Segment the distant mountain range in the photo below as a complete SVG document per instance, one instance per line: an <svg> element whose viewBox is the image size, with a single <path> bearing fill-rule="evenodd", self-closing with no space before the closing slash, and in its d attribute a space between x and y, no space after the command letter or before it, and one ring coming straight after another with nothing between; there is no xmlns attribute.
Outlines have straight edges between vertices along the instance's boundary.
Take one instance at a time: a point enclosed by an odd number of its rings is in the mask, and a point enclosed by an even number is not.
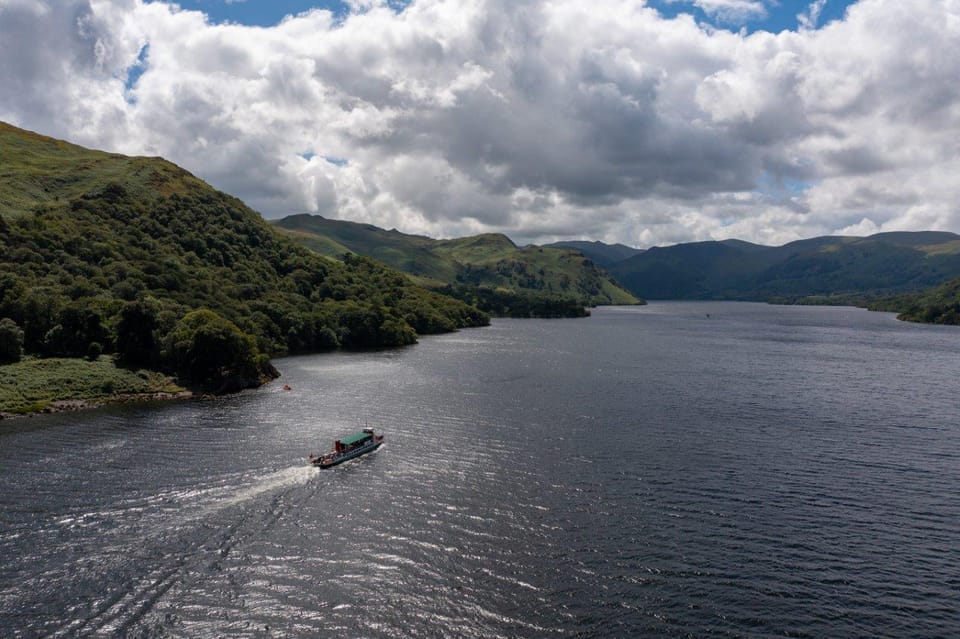
<svg viewBox="0 0 960 639"><path fill-rule="evenodd" d="M316 216L295 215L268 224L238 200L213 189L179 167L158 158L139 158L93 151L0 123L0 317L13 320L26 354L90 356L98 349L132 359L118 330L123 313L149 312L151 322L160 322L149 339L153 351L141 354L145 364L172 371L177 363L166 361L175 325L196 309L209 309L255 340L254 355L408 343L417 335L485 323L483 311L524 317L581 315L585 304L636 304L641 299L725 299L811 303L867 303L890 310L908 311L904 318L949 324L960 319L960 235L946 232L899 232L860 237L819 237L774 247L735 240L690 243L642 250L619 244L583 241L519 247L502 233L441 240ZM409 279L447 295L426 291L366 257L403 271ZM316 256L363 256L334 262Z"/></svg>
<svg viewBox="0 0 960 639"><path fill-rule="evenodd" d="M296 215L272 222L299 242L329 257L351 252L374 257L429 284L471 284L519 291L574 295L591 304L633 303L623 289L640 299L711 299L791 302L861 303L903 293L918 292L960 276L960 235L948 232L889 232L865 237L823 236L770 247L739 240L696 242L643 250L624 245L590 241L568 241L538 246L517 247L508 237L497 233L442 241L380 228L371 225L326 219L318 216ZM614 277L613 283L601 268Z"/></svg>
<svg viewBox="0 0 960 639"><path fill-rule="evenodd" d="M859 295L878 296L923 289L960 275L960 236L947 232L895 232L863 237L845 237L827 236L798 241L777 247L764 246L737 240L700 242L653 248L607 265L607 269L626 288L636 295L650 299L706 299L795 301L810 296L844 296Z"/></svg>
<svg viewBox="0 0 960 639"><path fill-rule="evenodd" d="M617 284L584 253L575 249L530 246L518 247L507 236L500 234L485 234L455 239L438 240L379 228L373 225L328 219L314 215L295 215L271 222L299 243L323 255L339 257L348 252L374 258L411 275L420 283L436 288L443 287L462 293L466 289L500 290L514 295L572 299L580 305L635 304L640 300Z"/></svg>

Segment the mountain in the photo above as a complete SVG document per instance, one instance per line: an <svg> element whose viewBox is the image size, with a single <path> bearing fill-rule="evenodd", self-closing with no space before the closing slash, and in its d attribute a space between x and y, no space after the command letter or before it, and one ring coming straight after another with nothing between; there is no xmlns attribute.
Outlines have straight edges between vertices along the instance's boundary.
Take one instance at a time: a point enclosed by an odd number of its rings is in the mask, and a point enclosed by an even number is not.
<svg viewBox="0 0 960 639"><path fill-rule="evenodd" d="M294 240L322 255L337 258L348 252L372 257L404 272L418 276L427 280L448 281L456 276L456 266L445 258L433 254L429 249L434 240L421 236L404 234L394 230L388 231L372 225L326 219L320 216L294 215L271 222L290 235Z"/></svg>
<svg viewBox="0 0 960 639"><path fill-rule="evenodd" d="M644 249L639 249L620 244L608 244L597 241L561 241L543 245L546 247L572 249L578 251L602 268L606 268L615 263L644 252Z"/></svg>
<svg viewBox="0 0 960 639"><path fill-rule="evenodd" d="M321 257L289 240L236 198L216 190L178 166L159 158L131 157L90 150L0 123L0 319L0 343L17 345L3 350L8 361L18 359L20 354L96 358L100 353L115 354L123 364L173 372L183 382L215 391L254 384L272 371L266 356L343 347L395 346L414 342L418 333L442 332L488 323L487 316L473 307L412 284L405 276L368 258L352 257L341 262Z"/></svg>
<svg viewBox="0 0 960 639"><path fill-rule="evenodd" d="M960 236L946 232L899 232L882 233L867 237L847 237L827 236L798 241L777 247L763 246L736 240L690 243L666 247L656 247L611 265L608 269L622 285L636 295L653 299L723 299L796 301L809 296L876 296L927 288L960 274Z"/></svg>
<svg viewBox="0 0 960 639"><path fill-rule="evenodd" d="M477 302L477 289L484 289L482 299L487 299L492 289L506 296L498 301L497 313L503 310L500 306L524 299L524 309L530 300L567 299L575 306L606 304L636 304L639 300L619 286L590 260L575 250L532 246L518 247L503 234L485 234L463 238L439 240L382 229L371 225L327 219L317 215L294 215L272 222L298 242L324 255L340 255L342 250L375 258L424 282Z"/></svg>

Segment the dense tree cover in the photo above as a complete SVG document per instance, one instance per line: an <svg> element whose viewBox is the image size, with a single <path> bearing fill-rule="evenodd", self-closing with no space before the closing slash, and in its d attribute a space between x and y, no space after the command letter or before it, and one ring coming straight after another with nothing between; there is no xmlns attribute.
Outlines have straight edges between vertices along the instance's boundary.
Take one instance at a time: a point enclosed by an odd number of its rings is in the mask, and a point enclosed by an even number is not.
<svg viewBox="0 0 960 639"><path fill-rule="evenodd" d="M14 363L20 361L22 355L23 339L24 335L23 332L15 322L9 318L0 319L0 364Z"/></svg>
<svg viewBox="0 0 960 639"><path fill-rule="evenodd" d="M566 318L585 317L591 315L582 302L574 298L545 295L536 295L504 289L495 289L481 286L455 285L441 289L446 293L493 315L502 317L523 318Z"/></svg>
<svg viewBox="0 0 960 639"><path fill-rule="evenodd" d="M268 369L257 349L254 338L243 332L234 324L208 309L199 309L184 316L166 338L168 359L173 371L186 383L219 390L233 390L253 385Z"/></svg>
<svg viewBox="0 0 960 639"><path fill-rule="evenodd" d="M335 349L405 345L415 341L417 333L441 332L488 323L488 315L458 301L415 286L402 275L368 258L352 257L341 262L321 257L283 237L237 199L213 190L180 169L158 159L133 159L89 152L97 161L129 163L136 179L117 168L118 180L100 184L76 197L50 197L0 223L0 317L11 321L0 325L0 341L22 333L22 349L28 354L50 357L95 357L101 353L115 353L122 364L174 372L193 385L218 389L272 373L264 356ZM11 345L5 353L10 360L16 349Z"/></svg>
<svg viewBox="0 0 960 639"><path fill-rule="evenodd" d="M898 318L903 320L926 323L954 325L960 325L960 278L949 281L939 286L920 292L894 296L872 302L867 306L872 310L899 312Z"/></svg>

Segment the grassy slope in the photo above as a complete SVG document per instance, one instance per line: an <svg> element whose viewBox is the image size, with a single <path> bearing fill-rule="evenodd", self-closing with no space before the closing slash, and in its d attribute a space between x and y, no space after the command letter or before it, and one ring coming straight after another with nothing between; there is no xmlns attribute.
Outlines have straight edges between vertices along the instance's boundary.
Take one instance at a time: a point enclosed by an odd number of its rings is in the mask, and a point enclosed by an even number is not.
<svg viewBox="0 0 960 639"><path fill-rule="evenodd" d="M109 183L120 183L142 197L168 196L174 193L185 193L196 188L209 188L206 184L175 165L159 158L133 157L95 151L14 127L0 121L0 216L9 219L20 217L35 210L40 205L62 205Z"/></svg>
<svg viewBox="0 0 960 639"><path fill-rule="evenodd" d="M298 242L323 255L331 257L339 257L347 252L372 257L404 272L434 282L447 282L456 276L457 267L448 260L431 252L430 247L434 241L429 238L384 230L371 225L325 219L319 216L295 215L274 222L276 227L288 232Z"/></svg>
<svg viewBox="0 0 960 639"><path fill-rule="evenodd" d="M297 241L323 254L330 255L341 246L355 253L374 257L425 282L478 285L525 293L575 297L589 304L636 304L638 299L620 287L590 261L574 250L536 247L519 248L502 234L487 234L449 240L439 240L380 229L370 225L326 219L318 216L296 215L273 222L277 227L287 230Z"/></svg>
<svg viewBox="0 0 960 639"><path fill-rule="evenodd" d="M592 304L637 304L638 299L623 289L578 251L531 246L518 248L504 235L482 235L473 237L442 241L435 251L467 266L467 273L461 272L461 279L468 280L470 272L480 273L477 282L513 290L532 290L557 295L579 297Z"/></svg>
<svg viewBox="0 0 960 639"><path fill-rule="evenodd" d="M35 359L31 358L15 364L0 366L0 413L22 414L47 409L54 401L77 400L96 402L110 401L117 398L160 393L179 393L185 390L176 384L172 378L155 372L143 370L135 371L116 367L109 358L102 357L96 361L62 358Z"/></svg>

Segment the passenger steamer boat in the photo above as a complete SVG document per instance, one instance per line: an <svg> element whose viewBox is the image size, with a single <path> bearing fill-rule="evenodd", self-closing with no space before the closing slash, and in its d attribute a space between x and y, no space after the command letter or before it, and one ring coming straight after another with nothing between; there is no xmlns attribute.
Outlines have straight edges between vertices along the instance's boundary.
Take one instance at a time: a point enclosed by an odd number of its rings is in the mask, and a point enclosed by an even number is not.
<svg viewBox="0 0 960 639"><path fill-rule="evenodd" d="M384 436L375 434L373 429L364 429L363 431L335 441L334 450L318 456L310 454L309 459L310 463L321 468L328 468L376 450L383 442Z"/></svg>

